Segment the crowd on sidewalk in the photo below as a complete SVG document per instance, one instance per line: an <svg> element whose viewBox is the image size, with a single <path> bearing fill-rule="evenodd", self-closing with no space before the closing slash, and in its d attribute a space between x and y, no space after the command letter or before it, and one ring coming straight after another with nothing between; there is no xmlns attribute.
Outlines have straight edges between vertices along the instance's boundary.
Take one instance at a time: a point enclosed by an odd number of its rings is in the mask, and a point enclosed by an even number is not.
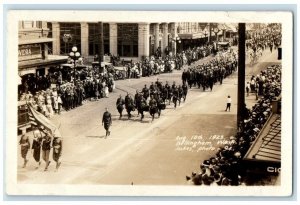
<svg viewBox="0 0 300 205"><path fill-rule="evenodd" d="M230 143L223 147L219 148L217 154L209 159L203 161L203 162L200 166L200 172L193 172L191 176L186 177L188 181L195 185L231 185L235 186L242 185L248 185L244 177L245 171L241 165L241 161L267 120L271 114L271 101L275 98L281 96L281 74L282 70L281 65L274 65L261 72L259 76L255 81L261 82L261 91L259 94L259 98L251 110L247 109L245 104L245 113L243 117L244 121L242 120L239 132L234 136L230 137ZM259 86L259 82L254 85Z"/></svg>
<svg viewBox="0 0 300 205"><path fill-rule="evenodd" d="M84 100L98 100L101 98L109 97L109 93L113 91L116 85L115 79L117 75L119 75L113 67L108 65L104 72L100 72L100 69L95 67L87 67L80 70L68 70L63 72L59 71L55 73L56 78L55 83L55 87L51 87L52 78L48 75L41 77L30 76L25 82L22 82L24 92L20 94L19 101L30 101L34 106L36 110L42 113L47 117L51 118L55 114L60 114L62 109L68 111L82 105ZM179 53L175 56L167 55L163 58L155 57L134 63L128 63L125 77L128 78L134 78L139 77L142 72L142 76L148 76L160 74L162 72L170 72L174 69L181 69L182 66L186 64L190 64L210 54L211 46L209 45L186 50Z"/></svg>

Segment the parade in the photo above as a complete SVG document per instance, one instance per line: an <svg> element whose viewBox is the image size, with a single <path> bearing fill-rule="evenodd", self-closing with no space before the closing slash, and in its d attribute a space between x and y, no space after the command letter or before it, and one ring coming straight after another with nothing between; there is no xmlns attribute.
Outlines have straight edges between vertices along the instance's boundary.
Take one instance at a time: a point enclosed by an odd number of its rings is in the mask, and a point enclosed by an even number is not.
<svg viewBox="0 0 300 205"><path fill-rule="evenodd" d="M111 30L115 27L123 32L135 32L137 28L150 28L149 33L136 33L140 35L151 36L150 40L137 46L135 34L117 37L118 47L110 41L109 50L103 48L85 55L84 45L72 45L70 54L65 45L69 44L66 40L60 46L64 48L67 54L66 62L55 66L40 75L24 75L19 86L18 97L20 108L28 112L27 121L32 126L19 129L19 176L25 176L35 171L37 178L28 177L21 180L46 183L48 181L37 173L50 173L55 170L57 179L69 172L71 176L61 180L64 184L81 182L119 184L176 183L190 185L224 185L229 186L252 185L241 163L253 143L272 114L271 102L281 96L281 62L278 56L281 43L281 27L276 24L252 25L251 29L247 28L245 43L245 67L244 106L242 112L239 106L240 94L236 90L241 82L237 83L240 73L238 38L237 25L204 24L203 28L198 24L199 35L179 33L180 27L185 24L169 24L170 28L175 25L178 29L169 29L170 35L165 35L167 28L166 24L159 30L156 23L148 24L118 23L120 24L107 24ZM212 136L224 136L224 143L220 140L215 143ZM189 142L193 136L200 136L197 142ZM182 137L187 142L175 143ZM141 176L140 172L146 172L149 177ZM96 25L89 23L89 28ZM177 32L172 38L172 31Z"/></svg>

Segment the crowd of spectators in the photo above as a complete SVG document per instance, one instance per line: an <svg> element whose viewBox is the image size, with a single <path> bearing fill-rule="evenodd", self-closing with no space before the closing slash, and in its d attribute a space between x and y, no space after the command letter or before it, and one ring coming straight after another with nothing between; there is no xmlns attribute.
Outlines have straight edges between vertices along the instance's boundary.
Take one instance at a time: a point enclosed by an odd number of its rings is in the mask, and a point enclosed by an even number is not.
<svg viewBox="0 0 300 205"><path fill-rule="evenodd" d="M194 62L199 60L213 53L213 45L206 45L204 46L196 47L185 50L174 55L168 53L163 57L160 55L154 55L148 58L144 58L143 60L136 62L132 62L126 63L120 60L120 57L112 56L113 65L120 65L125 67L126 72L124 78L137 78L143 76L143 77L148 76L160 74L160 73L171 72L175 69L179 70L185 65L190 65Z"/></svg>
<svg viewBox="0 0 300 205"><path fill-rule="evenodd" d="M198 60L210 54L211 46L208 45L186 50L179 53L175 56L167 55L163 58L159 57L154 57L146 58L141 61L135 63L131 62L123 65L125 66L124 72L118 72L113 65L106 65L104 70L100 71L99 67L84 67L75 70L71 68L57 71L43 76L39 76L29 75L22 83L22 88L23 92L19 93L19 101L31 101L37 110L49 118L56 113L59 115L62 109L68 111L82 105L83 101L88 100L98 100L101 98L109 97L109 93L115 89L115 79L133 78L137 78L141 76L149 76L159 74L165 72L172 72L173 69L181 69L182 66ZM114 57L112 62L116 62L119 58Z"/></svg>
<svg viewBox="0 0 300 205"><path fill-rule="evenodd" d="M281 25L279 24L269 24L263 28L260 28L259 31L255 30L256 29L247 31L247 35L248 39L246 41L246 47L250 58L257 58L261 56L263 51L268 48L269 48L271 52L281 46L281 40L282 36Z"/></svg>
<svg viewBox="0 0 300 205"><path fill-rule="evenodd" d="M247 185L245 178L245 171L241 165L241 161L256 138L271 114L271 101L275 98L281 96L281 65L273 65L260 73L259 82L263 79L261 96L251 110L250 110L245 107L244 121L241 122L241 127L238 133L234 136L230 137L230 143L223 147L219 148L215 156L203 161L203 162L200 166L200 172L193 172L191 176L186 177L188 181L195 185L231 185L235 186L240 185Z"/></svg>

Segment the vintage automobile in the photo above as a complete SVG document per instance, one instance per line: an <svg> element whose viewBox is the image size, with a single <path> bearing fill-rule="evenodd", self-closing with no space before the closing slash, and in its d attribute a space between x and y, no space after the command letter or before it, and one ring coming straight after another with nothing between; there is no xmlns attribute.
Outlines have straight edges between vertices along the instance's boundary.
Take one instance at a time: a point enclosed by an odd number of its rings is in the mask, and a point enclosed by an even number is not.
<svg viewBox="0 0 300 205"><path fill-rule="evenodd" d="M229 49L230 45L230 43L228 42L218 42L218 50L220 51L224 51Z"/></svg>

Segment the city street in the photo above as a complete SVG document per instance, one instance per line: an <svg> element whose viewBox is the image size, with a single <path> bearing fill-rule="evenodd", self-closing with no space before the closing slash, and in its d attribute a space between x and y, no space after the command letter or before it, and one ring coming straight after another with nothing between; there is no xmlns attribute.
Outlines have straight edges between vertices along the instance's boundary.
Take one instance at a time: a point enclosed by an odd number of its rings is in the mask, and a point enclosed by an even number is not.
<svg viewBox="0 0 300 205"><path fill-rule="evenodd" d="M35 163L30 152L29 162L26 168L21 168L22 164L19 147L18 152L18 183L77 184L160 185L182 185L187 184L185 176L199 170L199 166L205 159L209 159L217 152L217 148L223 146L221 140L227 140L236 133L237 95L237 72L225 79L222 85L216 83L212 92L196 88L189 89L187 100L174 110L172 102L162 113L161 117L151 122L150 114L146 112L144 121L142 123L135 110L133 119L128 120L125 109L121 121L115 105L117 99L120 94L124 97L127 91L134 95L137 89L142 89L145 84L149 85L158 79L164 83L168 81L170 85L175 81L177 85L181 83L181 71L174 71L173 73L163 74L155 76L116 81L116 89L110 94L109 98L103 98L98 101L85 102L83 106L61 114L53 116L51 120L58 126L63 138L62 164L59 170L55 173L55 163L52 161L47 172L44 172L44 165L43 161L39 169L35 169ZM277 58L277 52L266 50L260 58L258 63L252 67L246 66L246 81L250 79L251 75L255 75L269 65L280 62ZM203 142L211 142L210 149L196 150L180 145L181 139L190 139L194 137ZM101 124L104 107L108 107L113 117L110 136L105 139L105 130ZM232 108L230 112L225 112L226 104L226 99L229 94L232 99ZM247 106L249 108L256 102L253 94L246 98ZM196 62L200 64L211 60L211 56Z"/></svg>

